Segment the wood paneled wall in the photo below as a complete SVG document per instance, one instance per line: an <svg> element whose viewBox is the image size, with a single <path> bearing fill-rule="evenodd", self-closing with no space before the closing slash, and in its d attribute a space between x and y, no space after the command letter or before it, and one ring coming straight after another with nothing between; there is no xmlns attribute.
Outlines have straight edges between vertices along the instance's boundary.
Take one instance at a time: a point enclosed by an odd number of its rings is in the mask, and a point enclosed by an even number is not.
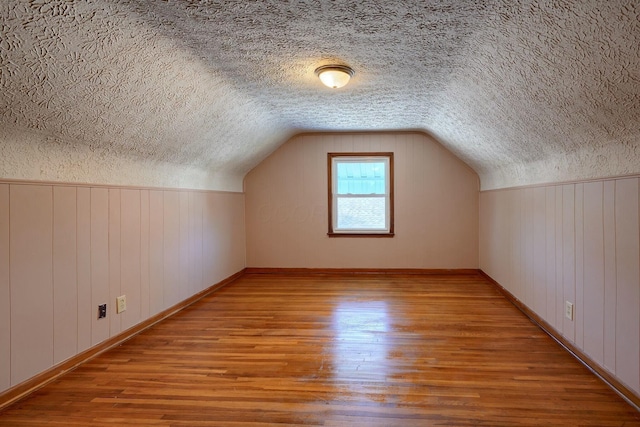
<svg viewBox="0 0 640 427"><path fill-rule="evenodd" d="M640 237L639 180L634 177L590 182L498 191L482 192L480 196L480 268L508 290L596 362L640 396ZM574 321L567 319L564 314L565 300L575 304Z"/></svg>
<svg viewBox="0 0 640 427"><path fill-rule="evenodd" d="M248 174L245 179L247 222L247 261L249 267L296 268L422 268L431 269L478 268L478 207L479 181L475 172L430 137L422 133L400 133L310 134L296 136L283 145ZM394 152L395 186L395 238L328 237L327 152Z"/></svg>
<svg viewBox="0 0 640 427"><path fill-rule="evenodd" d="M93 187L54 184L0 183L0 391L5 390L137 324L245 268L244 194L236 193ZM127 298L127 311L116 315L115 298L123 293ZM98 304L108 304L107 319L97 319Z"/></svg>

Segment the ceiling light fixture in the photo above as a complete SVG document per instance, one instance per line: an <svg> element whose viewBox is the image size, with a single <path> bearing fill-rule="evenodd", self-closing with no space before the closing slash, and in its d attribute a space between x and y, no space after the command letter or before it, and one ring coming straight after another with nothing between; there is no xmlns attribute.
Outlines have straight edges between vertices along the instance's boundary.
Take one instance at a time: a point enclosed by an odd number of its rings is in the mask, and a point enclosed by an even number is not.
<svg viewBox="0 0 640 427"><path fill-rule="evenodd" d="M340 88L346 85L356 72L351 68L344 65L325 65L316 69L315 73L325 86L332 88Z"/></svg>

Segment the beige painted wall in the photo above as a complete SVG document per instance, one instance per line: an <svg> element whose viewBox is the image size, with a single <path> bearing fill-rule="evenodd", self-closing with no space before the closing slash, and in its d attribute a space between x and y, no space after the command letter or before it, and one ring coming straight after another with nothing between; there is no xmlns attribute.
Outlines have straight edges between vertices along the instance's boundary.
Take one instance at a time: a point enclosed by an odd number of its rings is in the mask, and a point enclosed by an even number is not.
<svg viewBox="0 0 640 427"><path fill-rule="evenodd" d="M360 134L313 134L296 136L284 144L249 173L245 179L247 243L247 267L335 268L478 268L478 202L479 184L477 174L427 135L420 133L364 133ZM373 152L394 152L395 176L395 238L328 238L327 233L327 152Z"/></svg>
<svg viewBox="0 0 640 427"><path fill-rule="evenodd" d="M639 178L625 178L581 183L484 192L480 193L480 268L488 274L544 319L559 332L636 393L640 396L640 239ZM564 301L574 302L575 316L573 322L564 316Z"/></svg>
<svg viewBox="0 0 640 427"><path fill-rule="evenodd" d="M51 184L0 183L0 392L9 388L137 324L243 269L245 264L244 194L235 193L95 187ZM115 311L115 298L123 294L127 295L127 310L119 315ZM102 303L108 303L107 319L97 319L97 306Z"/></svg>

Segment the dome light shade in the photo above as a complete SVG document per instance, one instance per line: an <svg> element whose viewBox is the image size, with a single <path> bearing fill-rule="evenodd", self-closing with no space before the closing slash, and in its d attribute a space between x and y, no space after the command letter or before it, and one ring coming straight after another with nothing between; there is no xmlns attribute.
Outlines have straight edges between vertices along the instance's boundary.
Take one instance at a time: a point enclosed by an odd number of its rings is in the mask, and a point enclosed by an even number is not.
<svg viewBox="0 0 640 427"><path fill-rule="evenodd" d="M347 66L341 65L326 65L320 67L315 70L316 74L325 86L332 88L340 88L346 85L349 81L351 77L355 74L354 70Z"/></svg>

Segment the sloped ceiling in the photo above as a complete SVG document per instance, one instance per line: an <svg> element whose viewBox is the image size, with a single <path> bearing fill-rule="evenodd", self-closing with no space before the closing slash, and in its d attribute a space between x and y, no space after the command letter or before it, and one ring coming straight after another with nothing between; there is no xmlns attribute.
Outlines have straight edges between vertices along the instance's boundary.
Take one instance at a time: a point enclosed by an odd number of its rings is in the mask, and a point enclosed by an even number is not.
<svg viewBox="0 0 640 427"><path fill-rule="evenodd" d="M240 189L243 175L296 132L317 131L423 130L433 136L479 173L483 189L538 183L640 173L640 1L543 1L437 0L415 1L288 1L4 0L0 6L0 149L0 177L50 177L71 180L99 179L112 182L117 175L131 183L169 184L218 189ZM352 83L338 91L322 87L313 72L319 65L346 62L357 71ZM175 181L180 174L191 178Z"/></svg>

